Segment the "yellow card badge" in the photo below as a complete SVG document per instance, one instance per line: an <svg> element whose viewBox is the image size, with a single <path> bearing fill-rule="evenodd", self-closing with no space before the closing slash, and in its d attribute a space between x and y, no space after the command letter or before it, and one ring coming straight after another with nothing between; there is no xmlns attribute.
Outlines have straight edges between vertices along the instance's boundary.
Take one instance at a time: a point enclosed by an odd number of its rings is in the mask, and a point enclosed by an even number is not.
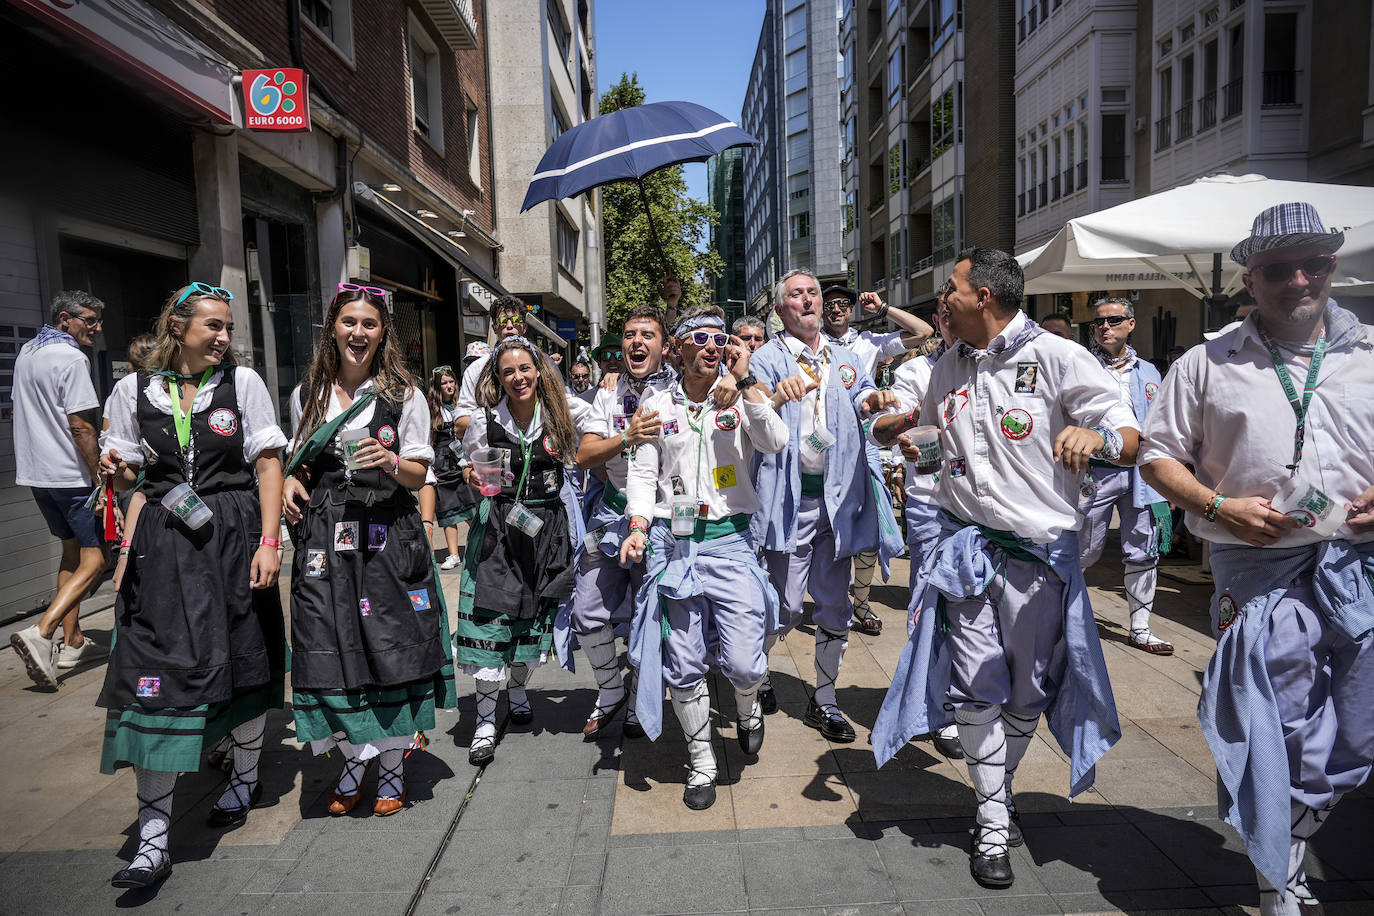
<svg viewBox="0 0 1374 916"><path fill-rule="evenodd" d="M723 489L731 487L735 485L737 481L735 467L733 464L714 468L713 472L715 484L717 489Z"/></svg>

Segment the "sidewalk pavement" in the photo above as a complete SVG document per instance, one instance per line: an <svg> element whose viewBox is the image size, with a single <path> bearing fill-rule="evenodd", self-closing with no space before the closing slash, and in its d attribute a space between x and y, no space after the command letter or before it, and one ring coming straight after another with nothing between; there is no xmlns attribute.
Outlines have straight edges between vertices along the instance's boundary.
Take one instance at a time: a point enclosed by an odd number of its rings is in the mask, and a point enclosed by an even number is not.
<svg viewBox="0 0 1374 916"><path fill-rule="evenodd" d="M1046 914L1120 912L1255 913L1255 878L1234 831L1217 818L1213 762L1194 718L1201 676L1210 654L1206 578L1182 569L1161 576L1154 631L1178 648L1171 658L1127 649L1119 555L1109 554L1088 576L1124 735L1098 767L1096 788L1069 805L1066 760L1041 728L1017 776L1016 793L1027 845L1012 851L1017 883L1005 892L982 889L967 874L973 796L964 764L945 760L926 741L913 742L878 772L866 740L904 641L907 563L894 563L892 584L872 590L886 629L878 638L852 634L838 698L859 732L855 744L833 744L800 723L813 673L811 634L800 631L776 646L771 659L780 712L767 718L767 741L757 760L748 763L738 748L729 683L711 679L720 783L715 807L696 813L681 804L687 749L671 714L659 741L621 739L619 722L602 741L584 742L579 731L595 699L595 682L585 662L574 675L549 664L532 677L533 725L505 729L494 762L478 772L466 760L474 719L471 679L460 679L461 709L441 713L428 749L408 759L409 808L394 817L374 818L367 800L348 817L330 818L324 807L341 762L315 759L295 742L289 710L271 714L261 768L266 797L242 828L226 833L203 827L223 781L217 772L186 773L178 780L171 841L175 872L156 893L114 890L107 880L133 853L137 825L134 780L127 768L112 778L97 773L104 714L93 705L105 673L102 664L67 674L56 694L33 688L13 651L0 651L0 912L66 915L135 907L142 913L211 914L659 914L697 913L840 914ZM1308 854L1311 884L1331 915L1374 913L1374 791L1369 785L1340 804ZM113 615L109 608L82 619L97 638L108 639ZM441 574L447 595L457 596L457 572Z"/></svg>

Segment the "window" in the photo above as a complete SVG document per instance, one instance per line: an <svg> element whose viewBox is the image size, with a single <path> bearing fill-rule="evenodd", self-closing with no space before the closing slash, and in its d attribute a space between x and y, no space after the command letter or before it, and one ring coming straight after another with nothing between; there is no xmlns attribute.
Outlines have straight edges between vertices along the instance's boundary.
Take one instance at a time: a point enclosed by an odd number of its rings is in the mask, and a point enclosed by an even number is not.
<svg viewBox="0 0 1374 916"><path fill-rule="evenodd" d="M889 151L889 197L899 194L905 183L905 152L906 142L903 138L898 145L894 145Z"/></svg>
<svg viewBox="0 0 1374 916"><path fill-rule="evenodd" d="M1101 118L1102 140L1101 170L1100 175L1103 182L1119 182L1126 181L1126 115L1122 113L1104 113Z"/></svg>
<svg viewBox="0 0 1374 916"><path fill-rule="evenodd" d="M1195 36L1195 28L1194 24L1190 23L1181 27L1179 36L1181 44L1191 41Z"/></svg>
<svg viewBox="0 0 1374 916"><path fill-rule="evenodd" d="M798 77L805 77L807 72L806 49L802 48L786 55L785 60L785 77L788 81Z"/></svg>
<svg viewBox="0 0 1374 916"><path fill-rule="evenodd" d="M1244 42L1243 26L1238 25L1228 29L1228 45L1227 82L1223 91L1223 121L1241 113L1243 100Z"/></svg>
<svg viewBox="0 0 1374 916"><path fill-rule="evenodd" d="M847 90L853 86L855 73L854 64L854 48L852 44L845 48L843 55L843 75L842 90Z"/></svg>
<svg viewBox="0 0 1374 916"><path fill-rule="evenodd" d="M889 58L887 72L888 94L888 108L894 107L902 97L905 67L904 46L899 45L892 53Z"/></svg>
<svg viewBox="0 0 1374 916"><path fill-rule="evenodd" d="M900 8L901 4L901 0L886 0L886 18L890 18L896 14Z"/></svg>
<svg viewBox="0 0 1374 916"><path fill-rule="evenodd" d="M559 8L558 0L547 0L547 15L555 46L558 50L560 59L566 64L569 60L571 47L571 33L563 18L562 12Z"/></svg>
<svg viewBox="0 0 1374 916"><path fill-rule="evenodd" d="M957 27L957 21L961 0L933 0L930 4L932 46L932 50L938 49L950 38L954 35Z"/></svg>
<svg viewBox="0 0 1374 916"><path fill-rule="evenodd" d="M1214 125L1217 119L1218 59L1218 40L1212 39L1204 44L1203 49L1202 93L1198 105L1198 130L1204 130Z"/></svg>
<svg viewBox="0 0 1374 916"><path fill-rule="evenodd" d="M1065 156L1063 171L1064 179L1064 193L1069 195L1074 189L1073 170L1075 146L1074 127L1070 126L1066 129Z"/></svg>
<svg viewBox="0 0 1374 916"><path fill-rule="evenodd" d="M846 160L850 158L855 154L856 148L856 127L855 118L852 116L845 120L842 142L843 144L843 152L842 159Z"/></svg>
<svg viewBox="0 0 1374 916"><path fill-rule="evenodd" d="M1176 119L1177 139L1182 140L1191 137L1193 133L1193 123L1192 118L1195 80L1194 67L1195 59L1194 55L1190 54L1182 58L1180 65L1180 106L1177 112Z"/></svg>
<svg viewBox="0 0 1374 916"><path fill-rule="evenodd" d="M552 140L555 140L570 129L567 118L563 114L556 99L550 101L552 102L550 107L552 118Z"/></svg>
<svg viewBox="0 0 1374 916"><path fill-rule="evenodd" d="M850 233L855 229L856 219L857 195L855 191L849 191L845 194L843 231L846 235Z"/></svg>
<svg viewBox="0 0 1374 916"><path fill-rule="evenodd" d="M784 38L791 38L806 31L806 8L803 4L785 15L784 22Z"/></svg>
<svg viewBox="0 0 1374 916"><path fill-rule="evenodd" d="M932 161L953 146L958 133L957 125L958 119L956 87L950 87L931 105L931 157Z"/></svg>
<svg viewBox="0 0 1374 916"><path fill-rule="evenodd" d="M1158 73L1158 105L1157 110L1162 113L1162 117L1156 120L1156 136L1155 151L1167 149L1171 144L1172 140L1171 124L1173 75L1172 68L1167 67Z"/></svg>
<svg viewBox="0 0 1374 916"><path fill-rule="evenodd" d="M804 239L809 237L809 211L805 211L791 216L789 222L789 240L795 240Z"/></svg>
<svg viewBox="0 0 1374 916"><path fill-rule="evenodd" d="M411 81L411 94L414 128L442 152L443 145L442 92L440 74L439 57L436 44L423 29L412 14L408 17L409 25L409 46Z"/></svg>
<svg viewBox="0 0 1374 916"><path fill-rule="evenodd" d="M353 53L353 45L351 0L300 0L300 9L302 18L308 27L312 29L325 39L342 55L351 61Z"/></svg>
<svg viewBox="0 0 1374 916"><path fill-rule="evenodd" d="M889 274L894 283L903 276L902 256L905 250L905 245L903 240L904 230L893 230L889 250L890 261L889 266Z"/></svg>
<svg viewBox="0 0 1374 916"><path fill-rule="evenodd" d="M557 253L559 266L570 274L575 274L576 270L579 244L578 231L564 215L561 210L557 210Z"/></svg>
<svg viewBox="0 0 1374 916"><path fill-rule="evenodd" d="M936 263L952 260L957 252L957 240L955 220L955 200L951 197L932 207L932 254Z"/></svg>
<svg viewBox="0 0 1374 916"><path fill-rule="evenodd" d="M479 113L474 103L469 99L466 103L465 112L468 172L471 182L480 189L482 187L479 128Z"/></svg>
<svg viewBox="0 0 1374 916"><path fill-rule="evenodd" d="M1297 14L1292 12L1264 14L1264 27L1262 105L1297 105L1296 78L1296 44Z"/></svg>
<svg viewBox="0 0 1374 916"><path fill-rule="evenodd" d="M791 134L806 130L808 125L808 95L804 90L788 95L785 102L786 124L786 133Z"/></svg>

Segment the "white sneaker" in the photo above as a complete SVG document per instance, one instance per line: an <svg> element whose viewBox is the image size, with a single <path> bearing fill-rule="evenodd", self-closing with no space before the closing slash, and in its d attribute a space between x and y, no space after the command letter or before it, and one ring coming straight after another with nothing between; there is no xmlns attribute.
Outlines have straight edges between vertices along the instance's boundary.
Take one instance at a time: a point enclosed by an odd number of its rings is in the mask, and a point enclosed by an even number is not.
<svg viewBox="0 0 1374 916"><path fill-rule="evenodd" d="M458 555L451 552L440 565L439 568L443 570L451 570L458 567L461 561Z"/></svg>
<svg viewBox="0 0 1374 916"><path fill-rule="evenodd" d="M40 634L38 625L34 624L13 634L10 641L24 664L28 674L39 687L57 688L56 674L53 665L53 659L56 649L53 639L44 638Z"/></svg>
<svg viewBox="0 0 1374 916"><path fill-rule="evenodd" d="M62 670L71 669L81 665L105 659L109 654L109 648L98 643L87 634L80 648L74 648L63 644L56 655L55 668Z"/></svg>

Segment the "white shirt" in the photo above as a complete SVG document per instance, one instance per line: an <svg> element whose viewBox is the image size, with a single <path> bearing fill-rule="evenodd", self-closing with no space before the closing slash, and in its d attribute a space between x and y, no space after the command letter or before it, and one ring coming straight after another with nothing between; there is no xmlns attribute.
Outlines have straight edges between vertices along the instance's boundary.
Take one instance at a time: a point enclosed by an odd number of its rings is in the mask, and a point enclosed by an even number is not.
<svg viewBox="0 0 1374 916"><path fill-rule="evenodd" d="M520 442L522 438L531 443L539 443L543 436L543 409L536 409L528 429L522 430L509 410L507 398L503 397L491 410L492 418L505 432L510 441ZM478 449L490 447L485 409L476 409L471 416L471 421L463 438L460 465L465 467L470 463L473 452ZM569 405L575 429L576 440L591 430L589 424L591 417L590 408L582 402L574 399L578 406L574 407L574 402L570 400ZM511 456L509 450L504 449L503 462L507 472L511 472ZM571 464L576 455L564 456L565 464Z"/></svg>
<svg viewBox="0 0 1374 916"><path fill-rule="evenodd" d="M243 436L244 461L251 465L264 451L285 446L288 439L278 425L275 405L265 383L251 368L235 365L233 378L236 405ZM123 461L134 466L144 464L145 456L137 414L138 373L130 373L116 383L105 406L105 416L109 424L101 439L101 453L114 449ZM161 413L172 416L173 410L166 379L160 376L150 376L144 390L150 405ZM225 373L225 369L216 369L203 387L198 389L193 402L192 414L207 409Z"/></svg>
<svg viewBox="0 0 1374 916"><path fill-rule="evenodd" d="M431 422L427 398L418 388L411 387L406 394L396 431L398 448L394 449L400 458L433 462L434 453L431 441ZM375 398L338 429L334 439L326 448L327 452L337 457L343 457L341 435L344 431L365 429L370 425L377 403ZM302 412L302 389L298 386L293 391L290 399L291 427L293 431L298 429ZM322 422L329 422L346 409L340 404L335 386L330 386L330 402ZM355 399L374 386L373 378L368 378L355 391Z"/></svg>
<svg viewBox="0 0 1374 916"><path fill-rule="evenodd" d="M628 373L622 373L615 389L598 388L596 396L592 403L587 431L598 435L605 439L617 438L626 429L636 410L626 410L628 397L635 398L636 409L654 393L665 389L665 384L677 385L677 380L647 386L641 394L635 395ZM627 481L628 463L623 452L618 452L603 464L609 481L624 494Z"/></svg>
<svg viewBox="0 0 1374 916"><path fill-rule="evenodd" d="M457 403L457 415L461 417L473 415L477 408L475 397L475 387L482 371L490 360L490 355L485 355L475 360L463 373Z"/></svg>
<svg viewBox="0 0 1374 916"><path fill-rule="evenodd" d="M849 349L863 364L864 370L870 377L874 376L878 363L906 352L909 348L902 340L902 330L878 335L866 330L856 332L852 330L843 337L836 338L826 334L824 339Z"/></svg>
<svg viewBox="0 0 1374 916"><path fill-rule="evenodd" d="M88 488L93 486L91 475L77 448L69 426L69 415L99 407L100 402L91 379L88 360L80 349L64 342L56 342L19 355L14 364L12 395L16 485L57 489Z"/></svg>
<svg viewBox="0 0 1374 916"><path fill-rule="evenodd" d="M905 414L925 403L934 364L928 356L916 356L901 364L896 371L891 391L898 397L899 403L896 407L885 410L884 414ZM905 491L909 499L926 502L934 498L936 475L915 473L915 462L906 461L905 474ZM873 439L875 445L882 446ZM870 440L872 427L870 423Z"/></svg>
<svg viewBox="0 0 1374 916"><path fill-rule="evenodd" d="M1020 310L1003 331L975 356L963 357L957 344L934 366L920 416L921 424L943 427L941 468L935 496L942 507L965 521L1011 532L1039 543L1051 542L1064 530L1078 527L1079 475L1072 474L1053 458L1053 441L1066 426L1136 428L1135 416L1121 398L1119 385L1089 351L1075 343L1045 332L1013 351L998 353L1026 327L1027 317Z"/></svg>
<svg viewBox="0 0 1374 916"><path fill-rule="evenodd" d="M669 390L656 392L645 399L646 410L657 410L664 427L658 439L638 445L628 468L626 517L670 518L675 476L680 479L684 492L699 502L706 502L708 519L717 520L741 513L755 513L762 507L751 482L750 467L755 452L774 453L784 450L789 440L789 429L768 400L757 403L741 398L732 406L717 411L710 396L697 418L691 415L680 384Z"/></svg>
<svg viewBox="0 0 1374 916"><path fill-rule="evenodd" d="M826 335L821 335L821 352L817 354L795 337L784 332L779 336L786 348L798 360L798 372L806 376L803 364L811 369L810 377L817 379L818 387L808 393L798 404L802 421L799 438L804 441L818 428L826 429L825 408L825 398L819 395L826 390L832 361L830 347L826 345ZM825 454L803 448L800 455L801 471L810 474L823 474L825 470Z"/></svg>
<svg viewBox="0 0 1374 916"><path fill-rule="evenodd" d="M1296 418L1253 321L1248 319L1237 329L1188 350L1171 368L1152 403L1139 458L1140 465L1166 458L1192 464L1199 482L1228 496L1272 498L1291 475L1286 466L1292 463ZM1337 503L1334 511L1344 517L1344 508L1374 482L1374 453L1370 445L1370 432L1374 427L1374 327L1364 326L1364 339L1353 348L1326 352L1309 408L1298 479L1317 486ZM1198 514L1202 506L1186 506L1188 530L1213 543L1238 544L1244 543ZM1288 548L1322 540L1310 529L1298 528L1284 535L1274 546ZM1295 389L1301 398L1308 367L1289 352L1286 361ZM1358 543L1374 539L1374 533L1354 534L1344 524L1333 536Z"/></svg>

